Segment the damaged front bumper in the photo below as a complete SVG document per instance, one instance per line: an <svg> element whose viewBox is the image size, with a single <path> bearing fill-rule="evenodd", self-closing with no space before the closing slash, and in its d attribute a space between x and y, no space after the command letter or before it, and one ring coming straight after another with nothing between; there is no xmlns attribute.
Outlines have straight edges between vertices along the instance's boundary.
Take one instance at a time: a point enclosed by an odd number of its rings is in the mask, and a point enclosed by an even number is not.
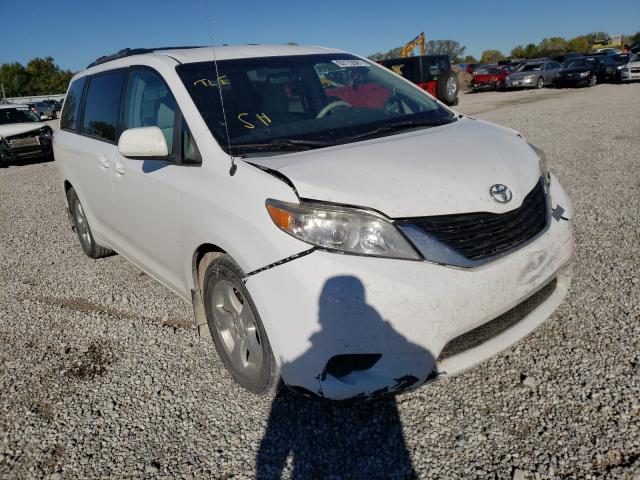
<svg viewBox="0 0 640 480"><path fill-rule="evenodd" d="M333 399L344 399L407 390L446 375L452 375L487 359L516 342L541 324L560 304L568 291L571 278L570 264L573 248L570 201L554 177L550 189L552 207L560 206L565 214L554 218L545 233L527 245L501 258L475 268L456 268L426 262L365 257L317 251L250 276L246 283L262 319L284 382L297 390Z"/></svg>

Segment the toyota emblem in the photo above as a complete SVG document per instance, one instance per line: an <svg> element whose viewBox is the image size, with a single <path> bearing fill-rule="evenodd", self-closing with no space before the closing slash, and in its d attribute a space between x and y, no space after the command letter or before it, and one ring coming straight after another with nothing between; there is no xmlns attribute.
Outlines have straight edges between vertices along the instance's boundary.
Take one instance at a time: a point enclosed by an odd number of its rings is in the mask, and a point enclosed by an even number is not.
<svg viewBox="0 0 640 480"><path fill-rule="evenodd" d="M510 202L513 196L511 189L505 185L501 184L495 184L490 187L489 192L492 198L496 201L500 203L506 203Z"/></svg>

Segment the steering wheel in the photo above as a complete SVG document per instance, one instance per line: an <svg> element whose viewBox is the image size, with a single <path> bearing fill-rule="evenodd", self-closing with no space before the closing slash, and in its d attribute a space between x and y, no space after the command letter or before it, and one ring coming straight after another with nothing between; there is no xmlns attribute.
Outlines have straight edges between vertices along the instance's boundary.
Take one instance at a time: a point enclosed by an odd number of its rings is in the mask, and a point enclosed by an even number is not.
<svg viewBox="0 0 640 480"><path fill-rule="evenodd" d="M316 118L322 118L328 114L331 111L336 108L341 107L352 107L350 106L352 105L345 101L339 100L341 101L334 101L330 103L321 109L316 116Z"/></svg>

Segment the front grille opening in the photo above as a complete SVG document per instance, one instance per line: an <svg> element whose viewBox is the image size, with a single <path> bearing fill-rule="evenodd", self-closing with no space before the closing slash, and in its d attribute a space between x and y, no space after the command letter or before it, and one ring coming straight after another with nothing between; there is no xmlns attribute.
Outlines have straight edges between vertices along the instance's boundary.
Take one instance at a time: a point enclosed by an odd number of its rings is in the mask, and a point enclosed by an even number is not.
<svg viewBox="0 0 640 480"><path fill-rule="evenodd" d="M336 355L329 360L325 368L325 372L337 378L341 378L355 371L362 371L367 370L374 366L377 361L381 358L382 354L345 354L341 355Z"/></svg>
<svg viewBox="0 0 640 480"><path fill-rule="evenodd" d="M502 214L482 212L414 218L401 221L399 225L408 224L415 226L471 261L477 261L489 258L506 252L528 241L544 230L548 222L548 212L543 178L541 179L525 198L519 208Z"/></svg>
<svg viewBox="0 0 640 480"><path fill-rule="evenodd" d="M557 282L557 278L555 278L540 290L510 310L492 320L477 327L454 338L446 344L438 359L440 361L461 353L478 346L487 341L499 335L518 323L523 319L541 304L549 298L556 288Z"/></svg>

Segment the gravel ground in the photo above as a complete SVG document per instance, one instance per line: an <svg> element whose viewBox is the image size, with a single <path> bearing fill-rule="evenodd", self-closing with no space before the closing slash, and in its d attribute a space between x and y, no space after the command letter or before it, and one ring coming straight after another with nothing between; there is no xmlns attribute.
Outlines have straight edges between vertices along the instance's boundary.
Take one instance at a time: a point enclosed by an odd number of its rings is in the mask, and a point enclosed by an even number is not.
<svg viewBox="0 0 640 480"><path fill-rule="evenodd" d="M0 478L166 477L269 478L276 476L307 478L491 478L640 478L640 138L640 85L600 85L591 89L526 91L462 95L459 110L520 130L530 141L545 149L552 169L568 189L575 205L575 278L571 295L546 324L508 351L464 374L395 398L345 405L309 400L283 392L274 397L258 398L238 388L223 369L209 341L198 338L190 327L191 308L118 255L94 262L83 255L65 217L59 179L53 163L14 166L0 171L0 411Z"/></svg>

